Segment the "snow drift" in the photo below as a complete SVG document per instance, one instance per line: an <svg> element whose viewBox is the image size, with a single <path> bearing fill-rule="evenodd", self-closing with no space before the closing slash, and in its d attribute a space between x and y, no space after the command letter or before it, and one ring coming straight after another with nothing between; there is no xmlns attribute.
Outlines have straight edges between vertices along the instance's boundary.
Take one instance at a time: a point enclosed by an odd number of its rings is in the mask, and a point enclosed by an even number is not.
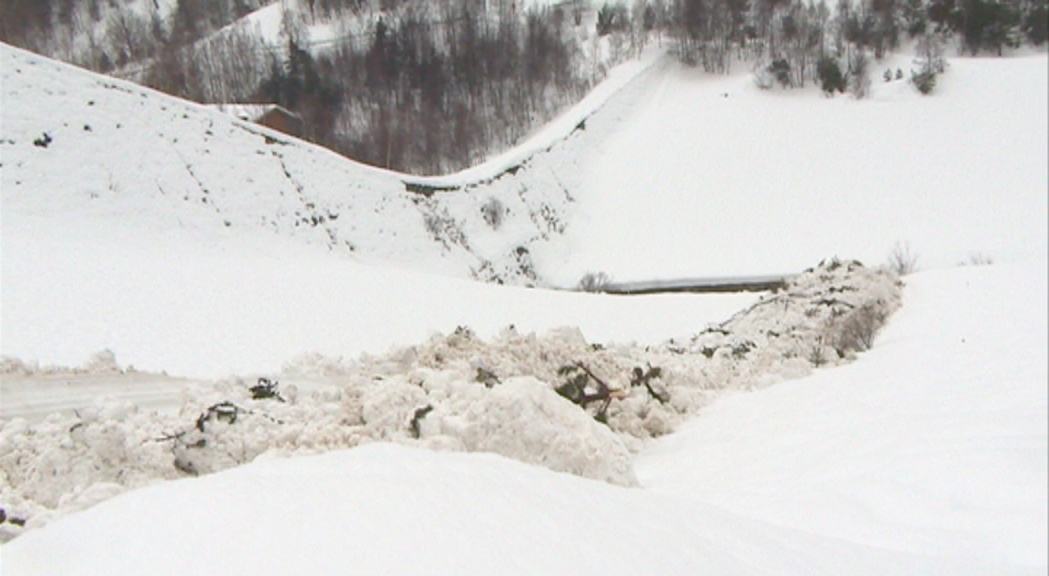
<svg viewBox="0 0 1049 576"><path fill-rule="evenodd" d="M782 293L770 295L727 321L703 330L687 343L669 342L660 346L593 345L576 329L561 329L540 337L508 329L488 343L464 327L420 345L350 363L315 355L302 358L285 369L288 378L329 384L306 391L291 383L283 392L275 385L253 391L252 383L236 378L188 392L176 414L148 412L126 402L100 403L69 416L54 415L36 424L17 417L0 426L0 503L5 510L38 528L53 518L94 504L100 496L166 479L210 473L247 463L265 454L314 453L381 440L419 444L441 450L492 452L557 471L626 486L636 485L630 454L643 448L647 439L667 434L709 401L715 391L759 387L810 373L817 351L822 364L834 364L853 357L860 345L840 337L861 311L874 310L879 320L869 327L871 338L899 304L899 284L891 272L833 259L798 276ZM560 388L565 385L564 367L583 366L617 392L603 410L595 404L574 405ZM588 381L582 386L591 392L596 383Z"/></svg>

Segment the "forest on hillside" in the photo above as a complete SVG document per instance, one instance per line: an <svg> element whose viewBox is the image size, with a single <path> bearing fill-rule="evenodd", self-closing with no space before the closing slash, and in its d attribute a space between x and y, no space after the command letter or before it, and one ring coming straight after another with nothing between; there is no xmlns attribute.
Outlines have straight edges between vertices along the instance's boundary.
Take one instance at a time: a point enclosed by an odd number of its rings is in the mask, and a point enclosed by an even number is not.
<svg viewBox="0 0 1049 576"><path fill-rule="evenodd" d="M913 43L919 58L909 78L922 93L931 93L950 53L1000 55L1026 44L1041 46L1047 41L1047 0L839 0L832 6L825 0L640 0L594 6L584 0L520 5L512 0L289 0L281 3L279 38L268 38L245 17L271 3L261 0L6 0L0 4L0 40L99 71L121 76L200 103L277 103L303 117L306 138L362 162L416 174L445 173L470 166L511 145L574 103L603 77L609 66L637 54L648 41L663 43L684 62L716 74L744 65L753 70L758 86L790 88L816 83L827 93L846 92L864 98L881 59L903 45ZM886 70L885 77L900 79L903 71Z"/></svg>

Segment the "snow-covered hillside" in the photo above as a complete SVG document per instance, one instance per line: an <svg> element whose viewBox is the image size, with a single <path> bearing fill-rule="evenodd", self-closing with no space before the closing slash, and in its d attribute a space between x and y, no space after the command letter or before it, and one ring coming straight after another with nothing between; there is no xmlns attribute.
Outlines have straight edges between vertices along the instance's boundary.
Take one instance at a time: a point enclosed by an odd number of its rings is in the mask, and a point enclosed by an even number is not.
<svg viewBox="0 0 1049 576"><path fill-rule="evenodd" d="M951 266L978 252L1000 261L1039 257L1047 252L1047 206L1049 141L1046 56L1042 55L1010 58L952 59L933 96L923 97L907 81L873 82L871 99L824 98L816 88L791 92L759 90L747 73L723 78L676 69L650 79L610 138L601 141L580 160L583 173L568 234L572 248L564 270L600 269L622 280L788 272L798 270L831 253L880 263L896 242L909 242L924 267ZM876 66L875 70L914 68L909 56L898 56Z"/></svg>
<svg viewBox="0 0 1049 576"><path fill-rule="evenodd" d="M112 220L124 225L143 225L158 232L193 227L208 235L240 235L239 229L264 230L362 260L451 275L526 284L539 282L528 249L562 234L570 192L554 185L506 187L459 178L453 187L476 186L469 194L437 194L428 183L363 166L324 150L210 110L127 83L84 72L13 48L3 47L5 206L9 221L24 214L42 218L87 213L95 220ZM584 103L574 114L581 120L602 102L599 96ZM504 163L486 177L495 179L518 166ZM634 65L612 82L624 82L645 67Z"/></svg>
<svg viewBox="0 0 1049 576"><path fill-rule="evenodd" d="M1044 255L1047 251L1046 56L954 61L935 96L923 98L902 81L875 85L871 101L827 100L814 92L758 92L747 74L713 79L651 54L618 69L581 104L516 149L461 174L423 180L376 170L210 110L5 47L1 50L3 89L3 353L46 364L79 365L100 349L111 348L121 363L190 376L272 371L302 352L354 356L468 325L488 337L512 322L525 331L577 324L592 342L623 338L651 341L687 334L742 307L748 297L726 297L712 314L707 300L668 297L627 304L627 313L598 298L543 296L484 288L443 278L361 269L355 262L453 275L573 286L586 271L603 271L616 280L797 272L832 254L880 263L896 241L909 241L922 266L952 265L976 252L1000 262ZM444 188L429 197L406 189Z"/></svg>
<svg viewBox="0 0 1049 576"><path fill-rule="evenodd" d="M537 244L554 241L563 231L569 194L548 162L524 185L507 172L564 136L652 62L651 58L623 66L575 109L514 151L458 177L429 182L365 167L320 149L186 102L3 47L3 129L4 355L74 367L102 348L112 348L121 362L147 369L208 376L274 370L293 357L306 352L356 356L466 324L489 335L514 322L525 331L567 324L580 325L591 339L606 340L615 333L601 326L637 324L628 317L590 309L608 306L585 298L572 319L539 302L548 298L578 301L576 296L523 294L506 301L508 308L471 306L482 293L506 293L446 278L377 271L360 263L530 284L544 273L530 255ZM714 315L660 315L673 325L636 325L635 336L650 339L683 334L729 313L748 297L729 297ZM427 195L407 191L407 185L457 187L459 191ZM574 160L566 154L544 153L559 160L569 180ZM585 148L578 130L571 146ZM699 311L708 303L685 304Z"/></svg>

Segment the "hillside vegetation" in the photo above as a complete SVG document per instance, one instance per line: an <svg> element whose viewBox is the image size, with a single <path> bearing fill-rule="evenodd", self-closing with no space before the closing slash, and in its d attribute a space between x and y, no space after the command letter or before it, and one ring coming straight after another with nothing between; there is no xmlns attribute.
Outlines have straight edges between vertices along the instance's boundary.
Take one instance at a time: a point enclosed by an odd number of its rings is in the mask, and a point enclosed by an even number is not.
<svg viewBox="0 0 1049 576"><path fill-rule="evenodd" d="M1040 47L1047 40L1047 0L840 0L836 5L808 0L643 0L595 5L583 0L560 2L365 0L294 0L268 5L259 0L175 0L168 2L77 0L13 0L0 7L0 40L100 71L115 74L200 103L264 102L280 104L304 117L304 138L367 164L415 174L440 174L467 168L516 143L580 99L616 63L637 53L647 42L668 40L681 61L723 74L741 66L749 68L762 88L819 86L828 94L846 91L861 99L869 95L872 78L909 79L923 93L931 93L951 51L1001 55L1026 43ZM910 70L881 68L881 61L904 43L916 43L919 60Z"/></svg>

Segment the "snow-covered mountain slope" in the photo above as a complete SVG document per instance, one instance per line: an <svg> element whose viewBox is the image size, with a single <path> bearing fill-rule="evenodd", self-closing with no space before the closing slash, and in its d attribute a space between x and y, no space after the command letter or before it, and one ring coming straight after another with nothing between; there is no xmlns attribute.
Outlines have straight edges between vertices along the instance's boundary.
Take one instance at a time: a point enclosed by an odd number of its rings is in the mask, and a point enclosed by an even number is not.
<svg viewBox="0 0 1049 576"><path fill-rule="evenodd" d="M317 456L264 460L209 476L170 482L133 491L25 534L2 547L4 574L188 573L259 574L358 572L489 574L657 574L880 575L1044 574L1047 566L1047 391L1046 263L966 268L917 274L908 280L903 309L874 348L850 366L823 370L811 377L715 401L685 432L667 438L636 461L643 487L623 488L523 465L494 455L437 453L380 444Z"/></svg>
<svg viewBox="0 0 1049 576"><path fill-rule="evenodd" d="M566 203L559 187L548 203L504 176L486 189L426 198L406 191L401 176L360 166L322 150L151 91L93 75L13 49L3 48L2 203L2 354L33 362L77 367L102 348L114 351L121 366L202 378L278 371L285 362L305 353L352 357L364 352L376 353L464 325L488 338L512 323L525 333L565 325L577 326L594 342L625 339L651 342L692 333L754 301L753 295L730 295L699 300L673 296L630 301L559 292L513 290L446 277L361 266L360 261L467 274L471 257L457 244L436 241L426 222L469 228L472 245L519 254L503 242L529 239L557 223ZM576 125L563 121L531 140L524 150L541 150ZM493 178L522 156L480 166L457 183ZM494 197L505 207L498 231L485 222L480 208ZM616 93L605 84L573 113L584 114ZM609 81L622 84L644 69L645 62L615 71ZM537 199L535 215L525 204Z"/></svg>
<svg viewBox="0 0 1049 576"><path fill-rule="evenodd" d="M953 264L975 251L1000 261L1046 254L1046 55L1009 59L956 60L933 97L921 98L902 82L875 85L871 101L827 100L812 92L757 92L746 75L719 79L702 76L652 54L618 68L585 101L516 149L460 174L422 180L362 166L320 149L140 87L82 71L2 46L2 152L3 353L29 361L76 366L100 349L111 348L123 365L201 377L276 370L289 358L311 351L333 356L381 351L464 323L488 337L510 322L527 331L567 324L580 326L591 342L622 338L652 341L689 334L745 305L749 297L650 299L621 304L603 298L528 294L477 287L445 278L360 268L357 262L517 282L541 281L570 287L588 270L604 270L616 279L794 272L834 253L878 263L896 240L910 241L923 266ZM428 196L406 190L445 189Z"/></svg>
<svg viewBox="0 0 1049 576"><path fill-rule="evenodd" d="M564 270L598 269L622 280L791 272L834 253L871 264L883 261L895 242L909 242L923 267L952 266L978 251L999 261L1039 258L1049 251L1047 221L1049 134L1046 54L1009 58L954 58L931 96L923 97L906 81L883 82L880 77L885 68L913 69L910 56L898 56L876 64L870 99L858 101L848 97L824 98L815 87L797 91L759 90L747 73L721 78L676 68L646 80L646 88L634 99L620 101L629 107L613 133L584 154L569 230Z"/></svg>
<svg viewBox="0 0 1049 576"><path fill-rule="evenodd" d="M524 284L536 282L536 273L529 259L529 246L555 238L563 230L568 191L550 186L474 190L451 203L416 181L412 187L399 175L366 167L324 150L135 85L91 74L11 48L3 47L4 206L6 220L68 215L110 221L119 227L134 219L158 232L193 227L207 233L265 230L363 260L449 275Z"/></svg>
<svg viewBox="0 0 1049 576"><path fill-rule="evenodd" d="M4 86L5 206L11 212L39 212L37 188L71 195L63 210L75 212L74 202L112 212L158 213L171 226L263 228L369 262L487 280L573 286L586 271L601 270L620 280L794 272L832 254L879 262L897 241L909 242L926 266L953 265L976 251L1000 261L1027 258L1047 252L1046 200L1047 108L1045 54L1009 59L956 59L933 97L922 97L906 82L875 83L871 100L825 99L812 90L787 93L757 91L748 74L713 78L662 60L652 69L653 55L622 67L585 101L527 142L479 167L446 177L419 179L368 168L315 148L132 85L78 71L5 47ZM898 57L883 65L909 68L908 58ZM53 140L46 149L30 145L47 134Z"/></svg>
<svg viewBox="0 0 1049 576"><path fill-rule="evenodd" d="M368 168L254 125L126 83L98 76L3 46L2 173L3 354L46 364L77 366L98 351L109 347L122 365L189 376L221 377L231 373L272 372L299 354L317 352L331 356L378 352L465 324L487 337L512 323L525 332L569 324L579 326L592 342L623 338L651 341L686 335L743 307L753 295L699 300L671 297L619 304L612 299L561 293L519 292L442 277L359 266L361 262L469 277L471 272L521 282L536 244L555 240L564 226L569 194L561 186L553 161L572 179L573 155L556 152L561 137L577 152L600 132L574 128L650 65L653 57L624 65L573 110L514 151L459 176L426 181ZM406 190L406 182L460 189L427 197ZM514 166L533 175L526 186L507 171ZM521 164L535 156L549 159L543 165ZM487 252L504 254L488 261L475 255Z"/></svg>

